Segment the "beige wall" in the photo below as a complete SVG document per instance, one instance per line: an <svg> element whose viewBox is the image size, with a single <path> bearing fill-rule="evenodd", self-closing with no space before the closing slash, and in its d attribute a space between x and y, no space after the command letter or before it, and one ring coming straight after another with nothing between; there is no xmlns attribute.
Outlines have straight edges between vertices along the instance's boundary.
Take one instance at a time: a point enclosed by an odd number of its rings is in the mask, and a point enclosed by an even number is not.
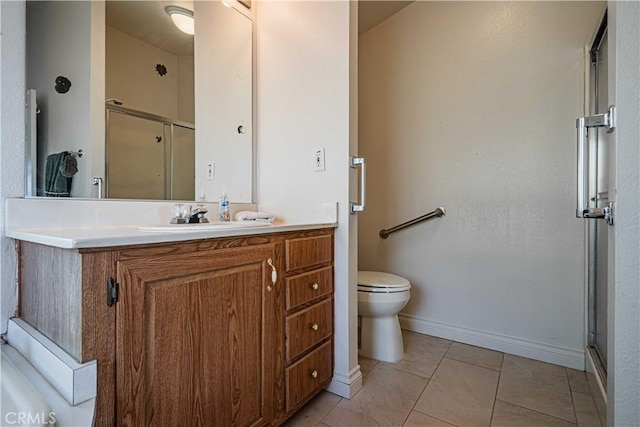
<svg viewBox="0 0 640 427"><path fill-rule="evenodd" d="M575 121L583 109L583 47L589 42L605 5L599 2L416 2L360 37L359 128L360 153L368 159L368 209L359 219L359 268L389 271L406 277L413 283L411 299L404 312L403 326L416 330L574 367L583 365L584 303L583 222L575 219ZM440 206L447 208L447 216L394 234L386 240L379 239L377 232L426 213Z"/></svg>
<svg viewBox="0 0 640 427"><path fill-rule="evenodd" d="M179 57L141 41L111 27L106 26L106 97L123 100L124 106L151 113L171 118L185 120L180 117L193 117L193 93L190 95L179 92L193 90L194 85L193 66L186 65L186 57ZM155 69L157 63L165 65L168 71L166 75L160 76ZM190 110L186 105L189 100L191 101ZM179 107L186 109L180 112Z"/></svg>
<svg viewBox="0 0 640 427"><path fill-rule="evenodd" d="M184 121L190 123L195 123L195 95L194 62L194 56L180 56L177 58L178 62L178 89L177 93L178 103L177 120Z"/></svg>

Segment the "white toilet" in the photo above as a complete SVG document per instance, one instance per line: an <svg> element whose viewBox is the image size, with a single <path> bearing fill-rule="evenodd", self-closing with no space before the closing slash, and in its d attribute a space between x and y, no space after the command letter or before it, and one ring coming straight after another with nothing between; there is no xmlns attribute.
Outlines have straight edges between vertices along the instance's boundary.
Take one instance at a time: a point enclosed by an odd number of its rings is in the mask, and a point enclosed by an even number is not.
<svg viewBox="0 0 640 427"><path fill-rule="evenodd" d="M410 282L405 278L385 272L358 271L358 314L361 318L361 341L359 354L365 357L380 361L395 363L402 359L404 355L403 341L399 323L398 314L406 305L410 297Z"/></svg>

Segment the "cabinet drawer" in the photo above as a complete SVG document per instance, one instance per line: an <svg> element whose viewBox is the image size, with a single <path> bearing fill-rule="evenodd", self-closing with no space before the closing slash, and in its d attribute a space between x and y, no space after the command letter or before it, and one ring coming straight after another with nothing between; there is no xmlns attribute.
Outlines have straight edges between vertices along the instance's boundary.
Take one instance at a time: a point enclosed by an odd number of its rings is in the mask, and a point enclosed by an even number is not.
<svg viewBox="0 0 640 427"><path fill-rule="evenodd" d="M306 350L332 334L332 300L329 298L297 313L286 318L286 354L287 360L291 360Z"/></svg>
<svg viewBox="0 0 640 427"><path fill-rule="evenodd" d="M328 267L292 277L285 279L286 287L286 309L288 310L318 297L326 295L332 292L333 288L332 271L332 267Z"/></svg>
<svg viewBox="0 0 640 427"><path fill-rule="evenodd" d="M286 270L289 271L331 262L333 253L332 250L332 235L317 236L294 239L287 239L285 245L285 250Z"/></svg>
<svg viewBox="0 0 640 427"><path fill-rule="evenodd" d="M329 379L332 377L332 342L328 341L317 349L294 364L286 369L286 406L288 412L309 396Z"/></svg>

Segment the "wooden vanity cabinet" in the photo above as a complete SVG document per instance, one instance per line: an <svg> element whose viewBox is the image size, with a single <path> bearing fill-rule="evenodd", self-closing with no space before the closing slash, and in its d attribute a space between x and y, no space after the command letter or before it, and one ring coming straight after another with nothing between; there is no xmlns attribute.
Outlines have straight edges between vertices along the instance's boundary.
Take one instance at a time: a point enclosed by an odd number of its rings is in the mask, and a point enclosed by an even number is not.
<svg viewBox="0 0 640 427"><path fill-rule="evenodd" d="M279 309L272 289L270 264L275 256L274 244L243 247L201 251L192 253L146 257L118 262L118 282L120 286L120 300L116 306L116 359L117 417L119 425L195 425L228 426L267 425L273 418L273 378L278 337L273 325Z"/></svg>
<svg viewBox="0 0 640 427"><path fill-rule="evenodd" d="M89 250L66 250L24 242L20 243L21 317L55 341L81 362L98 359L97 426L186 425L238 426L279 425L329 383L333 368L333 229L306 231ZM117 282L117 299L112 306L107 306L107 282Z"/></svg>
<svg viewBox="0 0 640 427"><path fill-rule="evenodd" d="M305 403L325 386L331 380L333 368L333 281L333 237L330 233L319 235L287 238L285 242L285 377L286 413L294 411Z"/></svg>

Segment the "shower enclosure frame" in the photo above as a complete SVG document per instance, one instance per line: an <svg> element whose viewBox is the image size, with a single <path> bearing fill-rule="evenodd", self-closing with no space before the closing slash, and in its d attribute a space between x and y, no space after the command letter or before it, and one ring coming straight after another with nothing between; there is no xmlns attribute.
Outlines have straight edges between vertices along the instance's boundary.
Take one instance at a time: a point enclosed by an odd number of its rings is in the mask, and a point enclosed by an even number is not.
<svg viewBox="0 0 640 427"><path fill-rule="evenodd" d="M587 220L586 231L587 251L586 255L587 267L587 298L586 351L604 397L606 400L607 378L607 357L608 337L607 328L608 318L607 298L608 290L607 267L608 257L607 250L609 227L607 222L593 218ZM608 69L602 74L601 64L605 66L608 54L607 32L607 11L605 10L591 42L586 48L586 79L585 84L586 98L585 107L587 116L600 113L606 109L608 100L607 93L601 94L600 84L604 83L603 90L607 92ZM590 209L604 208L609 202L608 158L606 130L593 127L589 133L589 145L588 153L589 159L589 197L588 204ZM601 48L605 50L603 55Z"/></svg>

